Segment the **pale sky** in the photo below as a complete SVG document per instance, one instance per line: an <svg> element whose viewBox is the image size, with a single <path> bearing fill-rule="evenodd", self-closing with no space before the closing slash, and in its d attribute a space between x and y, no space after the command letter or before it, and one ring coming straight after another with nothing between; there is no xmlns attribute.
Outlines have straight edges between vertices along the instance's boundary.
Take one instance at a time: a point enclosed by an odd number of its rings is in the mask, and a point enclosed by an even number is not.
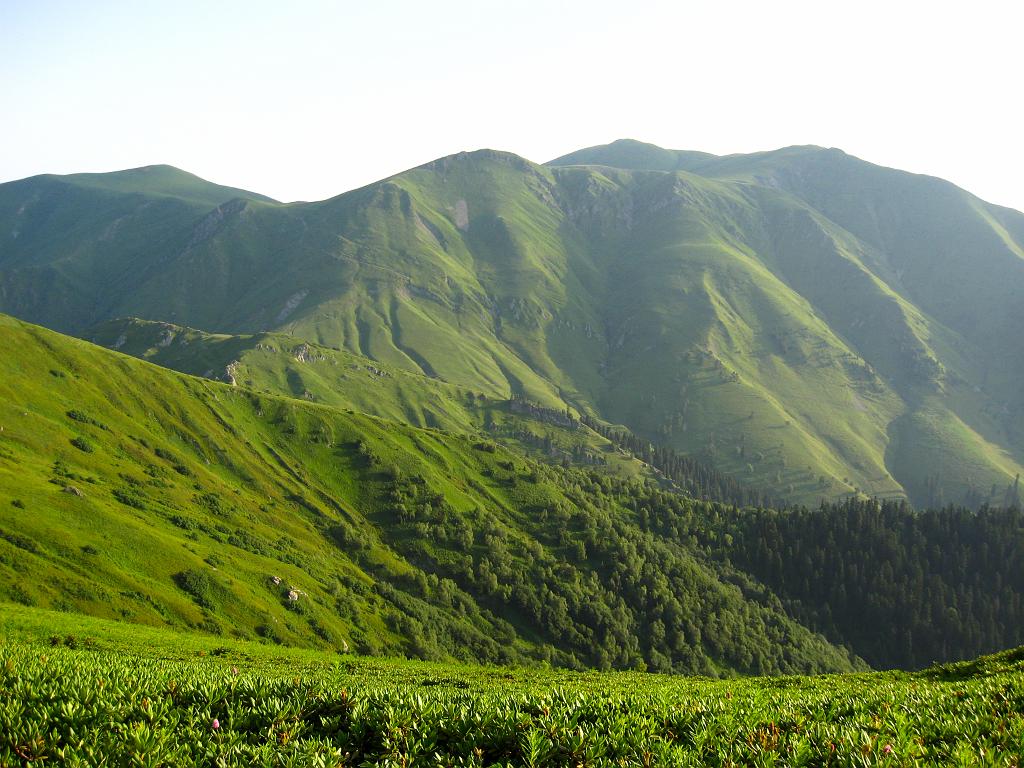
<svg viewBox="0 0 1024 768"><path fill-rule="evenodd" d="M112 170L166 162L215 181L286 200L325 198L456 151L488 147L511 151L540 162L582 147L630 137L669 147L727 154L802 144L833 146L876 163L947 178L989 201L1024 210L1024 88L1021 43L1024 15L1015 2L734 1L376 0L357 2L232 0L114 1L0 0L0 182L36 174Z"/></svg>

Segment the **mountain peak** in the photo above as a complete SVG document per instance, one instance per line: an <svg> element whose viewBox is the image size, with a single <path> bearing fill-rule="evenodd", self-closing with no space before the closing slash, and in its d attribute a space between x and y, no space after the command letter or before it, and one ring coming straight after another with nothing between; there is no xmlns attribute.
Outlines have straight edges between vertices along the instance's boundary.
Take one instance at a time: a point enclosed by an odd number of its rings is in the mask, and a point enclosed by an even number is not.
<svg viewBox="0 0 1024 768"><path fill-rule="evenodd" d="M573 152L548 162L548 166L589 165L598 165L629 170L670 172L680 170L691 170L716 157L708 153L666 149L657 145L627 138L616 140L609 144L590 147Z"/></svg>
<svg viewBox="0 0 1024 768"><path fill-rule="evenodd" d="M275 203L273 199L248 190L214 183L194 174L166 164L155 164L115 171L64 174L46 173L12 182L12 184L43 185L65 185L123 195L138 195L154 198L173 198L196 205L214 207L235 199Z"/></svg>
<svg viewBox="0 0 1024 768"><path fill-rule="evenodd" d="M215 206L237 198L267 202L275 202L272 198L245 190L216 184L184 170L168 164L155 164L109 172L91 172L59 175L49 174L33 178L39 180L48 180L79 187L125 194L140 194L148 196L177 198L193 203L209 206Z"/></svg>
<svg viewBox="0 0 1024 768"><path fill-rule="evenodd" d="M436 159L421 166L418 168L436 170L445 169L461 164L485 161L502 163L521 170L532 170L536 167L534 163L521 156L511 152L486 148L481 148L476 150L462 151Z"/></svg>

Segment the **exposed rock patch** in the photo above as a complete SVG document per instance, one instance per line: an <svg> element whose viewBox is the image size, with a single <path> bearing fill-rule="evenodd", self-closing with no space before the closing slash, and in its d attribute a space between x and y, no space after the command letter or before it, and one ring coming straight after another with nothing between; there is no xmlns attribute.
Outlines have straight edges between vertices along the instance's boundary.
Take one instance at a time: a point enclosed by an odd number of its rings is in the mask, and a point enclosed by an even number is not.
<svg viewBox="0 0 1024 768"><path fill-rule="evenodd" d="M171 325L163 325L161 331L161 336L157 343L157 346L162 347L168 347L174 341L176 334Z"/></svg>
<svg viewBox="0 0 1024 768"><path fill-rule="evenodd" d="M236 198L218 206L199 221L195 226L184 253L187 253L200 244L211 238L219 232L228 218L241 212L246 209L248 204L246 200L240 198Z"/></svg>
<svg viewBox="0 0 1024 768"><path fill-rule="evenodd" d="M279 324L285 321L298 307L309 294L309 290L301 290L291 296L277 316L275 322Z"/></svg>
<svg viewBox="0 0 1024 768"><path fill-rule="evenodd" d="M327 355L316 351L307 344L303 343L292 349L292 355L297 361L305 363L318 362L323 362L327 360Z"/></svg>
<svg viewBox="0 0 1024 768"><path fill-rule="evenodd" d="M457 228L463 231L467 231L469 224L469 214L467 201L463 199L459 199L456 203L454 209L454 220Z"/></svg>

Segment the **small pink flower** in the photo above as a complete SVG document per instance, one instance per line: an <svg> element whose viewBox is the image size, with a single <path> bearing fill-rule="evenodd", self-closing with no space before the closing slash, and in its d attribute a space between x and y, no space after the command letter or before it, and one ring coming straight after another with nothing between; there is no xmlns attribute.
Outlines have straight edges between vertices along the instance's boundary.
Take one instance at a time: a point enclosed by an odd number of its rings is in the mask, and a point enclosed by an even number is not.
<svg viewBox="0 0 1024 768"><path fill-rule="evenodd" d="M231 670L233 675L237 676L239 673L237 666L233 666Z"/></svg>
<svg viewBox="0 0 1024 768"><path fill-rule="evenodd" d="M886 744L883 748L882 750L883 754L888 755L892 754L893 750L893 748L891 744Z"/></svg>
<svg viewBox="0 0 1024 768"><path fill-rule="evenodd" d="M220 728L220 724L218 718L214 718L212 721L212 728L213 730L217 730Z"/></svg>

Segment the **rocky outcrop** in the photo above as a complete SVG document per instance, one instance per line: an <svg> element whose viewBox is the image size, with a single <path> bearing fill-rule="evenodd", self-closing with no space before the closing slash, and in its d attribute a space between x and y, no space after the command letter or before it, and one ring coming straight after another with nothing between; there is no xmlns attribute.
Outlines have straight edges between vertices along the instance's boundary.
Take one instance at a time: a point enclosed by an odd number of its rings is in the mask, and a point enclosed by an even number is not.
<svg viewBox="0 0 1024 768"><path fill-rule="evenodd" d="M199 245L215 236L224 226L227 221L232 217L239 214L247 208L248 202L240 198L236 198L218 206L200 220L194 227L189 241L186 247L186 253L192 250Z"/></svg>
<svg viewBox="0 0 1024 768"><path fill-rule="evenodd" d="M318 352L308 344L303 343L292 349L292 355L295 360L305 363L324 362L328 359L324 353Z"/></svg>
<svg viewBox="0 0 1024 768"><path fill-rule="evenodd" d="M309 294L309 290L301 290L292 295L287 301L275 319L276 324L283 323L298 307Z"/></svg>

